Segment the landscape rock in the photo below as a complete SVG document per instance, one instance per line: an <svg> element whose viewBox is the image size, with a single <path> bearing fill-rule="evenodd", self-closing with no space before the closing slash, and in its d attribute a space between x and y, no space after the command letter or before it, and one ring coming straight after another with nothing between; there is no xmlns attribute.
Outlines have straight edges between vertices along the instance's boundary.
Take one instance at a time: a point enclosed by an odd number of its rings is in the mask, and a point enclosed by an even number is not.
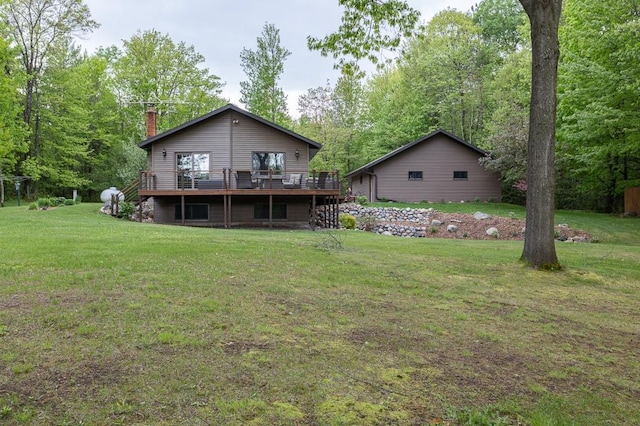
<svg viewBox="0 0 640 426"><path fill-rule="evenodd" d="M458 226L451 224L447 226L447 231L450 232L456 232L458 230Z"/></svg>
<svg viewBox="0 0 640 426"><path fill-rule="evenodd" d="M478 211L473 214L474 218L478 220L483 220L490 219L491 217L491 215L484 213Z"/></svg>
<svg viewBox="0 0 640 426"><path fill-rule="evenodd" d="M491 227L486 230L486 234L490 236L495 237L499 235L499 231L498 229L494 227Z"/></svg>
<svg viewBox="0 0 640 426"><path fill-rule="evenodd" d="M477 211L487 219L476 220L474 215L470 213L446 213L430 208L407 208L362 206L356 203L344 203L339 205L338 213L349 213L357 218L357 229L363 231L370 231L375 233L410 238L439 238L485 240L495 240L497 234L500 240L524 240L525 221L511 217L492 216ZM317 210L318 221L315 226L322 226L341 227L332 222L335 212L329 208L325 210L325 206L319 206ZM591 241L590 236L581 231L568 228L562 230L561 234L566 235L568 239L579 237L577 241ZM456 232L449 231L449 225L457 226ZM491 232L487 233L490 228L494 228ZM448 226L440 226L447 223Z"/></svg>

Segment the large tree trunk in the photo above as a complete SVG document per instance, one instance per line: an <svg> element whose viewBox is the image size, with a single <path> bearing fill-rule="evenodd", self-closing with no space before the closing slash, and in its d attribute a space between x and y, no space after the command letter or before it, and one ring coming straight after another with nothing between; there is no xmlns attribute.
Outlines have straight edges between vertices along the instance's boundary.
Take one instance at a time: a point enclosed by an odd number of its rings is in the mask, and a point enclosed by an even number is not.
<svg viewBox="0 0 640 426"><path fill-rule="evenodd" d="M559 268L554 239L554 178L557 74L559 55L558 29L562 6L562 0L520 0L530 20L532 44L532 86L527 165L527 189L526 226L524 248L521 259L536 268L547 269Z"/></svg>

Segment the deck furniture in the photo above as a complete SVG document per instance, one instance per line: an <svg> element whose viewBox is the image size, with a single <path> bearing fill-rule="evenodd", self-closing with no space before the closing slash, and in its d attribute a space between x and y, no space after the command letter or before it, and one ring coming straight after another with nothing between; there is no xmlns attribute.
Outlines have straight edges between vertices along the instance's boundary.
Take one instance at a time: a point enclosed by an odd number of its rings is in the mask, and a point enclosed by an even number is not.
<svg viewBox="0 0 640 426"><path fill-rule="evenodd" d="M325 189L325 186L327 178L329 173L327 172L319 172L318 176L314 176L307 181L307 186L311 189Z"/></svg>
<svg viewBox="0 0 640 426"><path fill-rule="evenodd" d="M250 171L243 171L239 170L235 172L237 189L254 189L258 187L258 181L254 179Z"/></svg>
<svg viewBox="0 0 640 426"><path fill-rule="evenodd" d="M225 185L223 180L221 179L215 179L211 180L197 180L196 182L197 188L201 190L210 189L225 189Z"/></svg>
<svg viewBox="0 0 640 426"><path fill-rule="evenodd" d="M301 185L304 174L302 173L293 173L289 176L289 180L285 181L283 181L283 185L284 189L301 189Z"/></svg>

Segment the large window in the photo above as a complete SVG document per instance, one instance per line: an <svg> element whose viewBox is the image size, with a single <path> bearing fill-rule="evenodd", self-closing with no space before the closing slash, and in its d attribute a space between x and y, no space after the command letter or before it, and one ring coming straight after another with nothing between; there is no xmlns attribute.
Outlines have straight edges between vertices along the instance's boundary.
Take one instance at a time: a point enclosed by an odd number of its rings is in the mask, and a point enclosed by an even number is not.
<svg viewBox="0 0 640 426"><path fill-rule="evenodd" d="M269 219L269 204L254 204L254 218L260 220ZM273 203L272 219L287 219L287 205L279 203Z"/></svg>
<svg viewBox="0 0 640 426"><path fill-rule="evenodd" d="M468 172L466 171L454 171L453 174L453 179L456 180L467 180L468 178Z"/></svg>
<svg viewBox="0 0 640 426"><path fill-rule="evenodd" d="M208 204L185 204L185 220L200 220L209 221L209 208ZM182 209L180 204L175 204L175 220L182 220Z"/></svg>
<svg viewBox="0 0 640 426"><path fill-rule="evenodd" d="M285 154L281 152L252 152L252 168L254 173L259 174L268 174L270 170L275 175L283 174L285 169Z"/></svg>
<svg viewBox="0 0 640 426"><path fill-rule="evenodd" d="M197 187L197 180L209 180L210 154L208 153L177 153L176 156L177 183L179 190L184 188L188 189Z"/></svg>
<svg viewBox="0 0 640 426"><path fill-rule="evenodd" d="M409 171L408 174L408 180L423 180L423 172L421 171Z"/></svg>

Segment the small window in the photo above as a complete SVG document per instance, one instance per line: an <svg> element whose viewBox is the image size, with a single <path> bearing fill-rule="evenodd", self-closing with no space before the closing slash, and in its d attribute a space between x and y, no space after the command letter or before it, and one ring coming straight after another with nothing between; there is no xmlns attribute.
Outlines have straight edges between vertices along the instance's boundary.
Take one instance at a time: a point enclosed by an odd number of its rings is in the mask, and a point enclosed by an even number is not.
<svg viewBox="0 0 640 426"><path fill-rule="evenodd" d="M421 171L409 171L408 174L408 180L423 180L423 172Z"/></svg>
<svg viewBox="0 0 640 426"><path fill-rule="evenodd" d="M185 220L202 220L206 221L209 220L209 208L208 204L185 204ZM180 204L175 204L175 220L182 220L182 209Z"/></svg>
<svg viewBox="0 0 640 426"><path fill-rule="evenodd" d="M265 220L269 220L269 204L254 204L254 219ZM272 219L287 219L287 204L273 203Z"/></svg>
<svg viewBox="0 0 640 426"><path fill-rule="evenodd" d="M453 179L456 180L467 180L468 178L468 172L466 171L454 171L453 174Z"/></svg>

